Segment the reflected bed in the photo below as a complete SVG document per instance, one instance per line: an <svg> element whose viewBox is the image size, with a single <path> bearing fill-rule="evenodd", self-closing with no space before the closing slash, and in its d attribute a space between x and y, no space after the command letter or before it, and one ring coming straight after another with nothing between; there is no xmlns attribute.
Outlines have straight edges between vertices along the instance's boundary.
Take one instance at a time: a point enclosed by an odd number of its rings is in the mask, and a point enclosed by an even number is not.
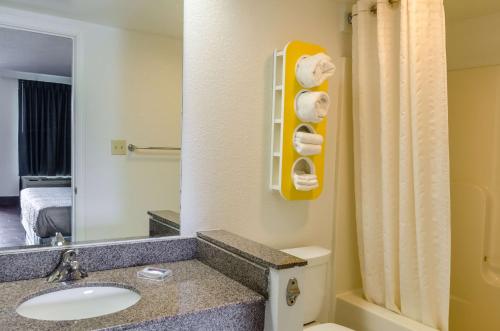
<svg viewBox="0 0 500 331"><path fill-rule="evenodd" d="M35 245L44 243L43 239L54 237L56 232L60 232L66 237L71 236L71 219L72 189L69 187L38 187L23 189L20 194L21 212L21 222L26 232L26 245Z"/></svg>

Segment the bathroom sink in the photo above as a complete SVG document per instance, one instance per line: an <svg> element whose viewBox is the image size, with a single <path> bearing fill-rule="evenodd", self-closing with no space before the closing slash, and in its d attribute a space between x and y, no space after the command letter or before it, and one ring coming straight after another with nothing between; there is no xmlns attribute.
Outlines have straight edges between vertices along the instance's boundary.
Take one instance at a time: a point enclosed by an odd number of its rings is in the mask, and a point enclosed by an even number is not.
<svg viewBox="0 0 500 331"><path fill-rule="evenodd" d="M20 315L28 318L40 320L59 321L75 320L96 317L113 313L123 310L134 305L140 300L141 296L136 292L132 290L124 288L112 286L89 286L64 289L36 296L26 301L19 305L16 311Z"/></svg>

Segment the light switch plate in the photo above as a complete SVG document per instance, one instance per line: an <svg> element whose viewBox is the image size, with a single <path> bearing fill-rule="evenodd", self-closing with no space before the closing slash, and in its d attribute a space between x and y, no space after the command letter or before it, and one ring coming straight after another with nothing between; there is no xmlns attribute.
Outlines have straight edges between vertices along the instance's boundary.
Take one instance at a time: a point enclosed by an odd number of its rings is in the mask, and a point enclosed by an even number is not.
<svg viewBox="0 0 500 331"><path fill-rule="evenodd" d="M127 153L126 140L111 140L111 154L114 155L126 155Z"/></svg>

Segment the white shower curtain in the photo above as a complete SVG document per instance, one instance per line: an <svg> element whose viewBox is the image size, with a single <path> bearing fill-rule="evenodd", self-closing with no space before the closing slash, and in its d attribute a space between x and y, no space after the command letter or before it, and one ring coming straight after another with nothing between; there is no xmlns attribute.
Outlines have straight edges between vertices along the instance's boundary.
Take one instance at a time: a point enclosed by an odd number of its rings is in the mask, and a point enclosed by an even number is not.
<svg viewBox="0 0 500 331"><path fill-rule="evenodd" d="M356 208L359 251L364 292L367 300L441 330L448 330L450 275L450 202L446 62L443 0L403 0L391 6L387 0L378 0L376 16L369 11L374 1L359 0L353 9L353 80L355 140L356 190Z"/></svg>

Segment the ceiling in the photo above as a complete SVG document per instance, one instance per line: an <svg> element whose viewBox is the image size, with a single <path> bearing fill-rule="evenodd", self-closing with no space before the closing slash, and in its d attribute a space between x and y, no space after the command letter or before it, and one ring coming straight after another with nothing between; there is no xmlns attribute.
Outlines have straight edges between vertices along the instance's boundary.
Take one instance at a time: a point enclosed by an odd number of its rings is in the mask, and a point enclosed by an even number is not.
<svg viewBox="0 0 500 331"><path fill-rule="evenodd" d="M61 37L19 30L0 28L0 70L8 70L70 77L72 73L72 39Z"/></svg>
<svg viewBox="0 0 500 331"><path fill-rule="evenodd" d="M445 10L446 14L446 18L452 20L457 20L483 16L497 12L500 12L500 0L444 0Z"/></svg>
<svg viewBox="0 0 500 331"><path fill-rule="evenodd" d="M183 28L183 0L0 0L0 5L46 14L79 20L126 29L134 30L149 33L159 34L176 38L182 38Z"/></svg>

